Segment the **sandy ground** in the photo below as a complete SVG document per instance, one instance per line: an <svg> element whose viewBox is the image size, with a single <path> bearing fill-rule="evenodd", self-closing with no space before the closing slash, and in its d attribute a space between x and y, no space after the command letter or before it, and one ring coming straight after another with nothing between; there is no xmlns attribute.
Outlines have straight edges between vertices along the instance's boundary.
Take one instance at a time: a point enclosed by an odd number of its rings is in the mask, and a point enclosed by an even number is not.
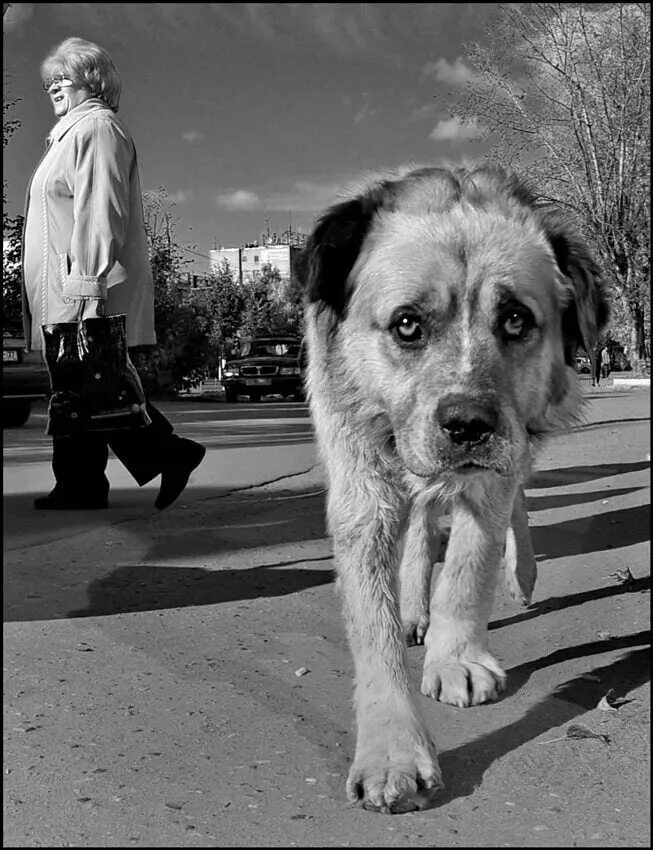
<svg viewBox="0 0 653 850"><path fill-rule="evenodd" d="M649 682L650 390L586 387L590 403L588 424L552 441L541 456L526 492L540 574L533 604L525 611L499 590L491 623L491 646L510 677L507 693L495 704L460 710L418 697L438 743L446 788L436 809L394 816L369 813L346 803L343 784L354 749L351 706L352 666L334 587L330 545L324 526L324 478L311 444L285 448L214 450L202 468L206 486L161 515L134 506L127 488L117 508L88 519L29 515L32 492L17 485L5 501L4 616L4 847L226 847L231 846L650 847ZM424 649L409 649L412 676L418 685ZM574 738L565 734L575 723L602 737ZM609 691L617 710L604 711L596 706Z"/></svg>

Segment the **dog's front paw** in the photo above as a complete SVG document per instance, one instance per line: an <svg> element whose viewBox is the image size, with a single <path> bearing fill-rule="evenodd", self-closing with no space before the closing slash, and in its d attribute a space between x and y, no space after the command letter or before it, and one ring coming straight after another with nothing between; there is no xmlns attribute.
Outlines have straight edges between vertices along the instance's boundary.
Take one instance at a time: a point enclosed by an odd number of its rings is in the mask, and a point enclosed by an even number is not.
<svg viewBox="0 0 653 850"><path fill-rule="evenodd" d="M429 658L428 652L425 660L421 688L422 694L446 703L462 707L480 704L496 699L505 687L506 675L494 657L484 649L475 650L468 647L460 657L439 657Z"/></svg>
<svg viewBox="0 0 653 850"><path fill-rule="evenodd" d="M414 727L389 730L378 730L375 736L358 744L356 756L347 780L347 796L351 802L361 802L364 808L371 811L394 814L430 808L434 804L437 794L443 787L435 747L432 743L426 730Z"/></svg>

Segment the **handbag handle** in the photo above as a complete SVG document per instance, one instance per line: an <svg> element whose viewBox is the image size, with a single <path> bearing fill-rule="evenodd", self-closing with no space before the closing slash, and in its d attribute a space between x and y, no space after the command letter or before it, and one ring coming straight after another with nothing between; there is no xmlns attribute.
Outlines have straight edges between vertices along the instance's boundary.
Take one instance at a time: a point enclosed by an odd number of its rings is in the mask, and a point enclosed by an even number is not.
<svg viewBox="0 0 653 850"><path fill-rule="evenodd" d="M97 310L94 317L106 317L106 299L92 298L83 298L79 300L79 306L77 315L74 321L78 322L78 323L82 321L84 317L85 306L90 302L97 303Z"/></svg>

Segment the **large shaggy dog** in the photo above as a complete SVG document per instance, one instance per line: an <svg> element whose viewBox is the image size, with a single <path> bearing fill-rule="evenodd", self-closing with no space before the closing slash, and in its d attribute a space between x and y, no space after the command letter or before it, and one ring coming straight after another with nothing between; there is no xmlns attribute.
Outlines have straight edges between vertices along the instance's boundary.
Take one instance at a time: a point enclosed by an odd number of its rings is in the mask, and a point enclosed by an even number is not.
<svg viewBox="0 0 653 850"><path fill-rule="evenodd" d="M590 345L608 316L598 269L584 246L553 211L537 204L526 187L498 170L405 169L376 180L325 213L314 230L298 268L306 291L309 398L318 440L329 478L328 520L356 676L357 747L347 784L348 797L379 811L401 812L430 805L441 784L435 746L411 695L405 660L406 637L427 644L421 693L462 707L496 698L506 675L488 647L487 629L497 577L505 561L510 591L527 603L536 577L522 486L543 436L574 421L581 404L573 364L577 344ZM451 531L444 564L429 603L431 569L437 534L437 515L443 505L451 514Z"/></svg>

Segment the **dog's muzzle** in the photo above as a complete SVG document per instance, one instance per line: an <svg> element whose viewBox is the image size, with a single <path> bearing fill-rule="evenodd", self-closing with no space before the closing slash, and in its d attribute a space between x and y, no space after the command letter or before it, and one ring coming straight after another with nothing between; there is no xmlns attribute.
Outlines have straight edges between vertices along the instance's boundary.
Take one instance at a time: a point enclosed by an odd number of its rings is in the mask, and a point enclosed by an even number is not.
<svg viewBox="0 0 653 850"><path fill-rule="evenodd" d="M472 449L486 442L496 430L498 419L498 410L496 405L471 399L461 395L444 397L439 403L436 409L436 417L438 425L454 445L464 448Z"/></svg>

